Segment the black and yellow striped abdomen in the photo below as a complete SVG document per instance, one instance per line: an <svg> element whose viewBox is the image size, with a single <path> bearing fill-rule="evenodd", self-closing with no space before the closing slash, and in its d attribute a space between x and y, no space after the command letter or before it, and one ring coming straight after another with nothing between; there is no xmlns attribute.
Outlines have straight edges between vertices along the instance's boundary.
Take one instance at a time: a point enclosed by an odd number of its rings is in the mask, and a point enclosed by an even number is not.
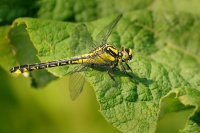
<svg viewBox="0 0 200 133"><path fill-rule="evenodd" d="M41 63L30 64L17 66L10 69L10 72L13 73L20 73L36 70L41 69L54 67L67 65L74 64L82 64L84 62L88 61L89 57L88 59L89 56L83 56L85 55L77 57L66 59L60 60L47 62Z"/></svg>

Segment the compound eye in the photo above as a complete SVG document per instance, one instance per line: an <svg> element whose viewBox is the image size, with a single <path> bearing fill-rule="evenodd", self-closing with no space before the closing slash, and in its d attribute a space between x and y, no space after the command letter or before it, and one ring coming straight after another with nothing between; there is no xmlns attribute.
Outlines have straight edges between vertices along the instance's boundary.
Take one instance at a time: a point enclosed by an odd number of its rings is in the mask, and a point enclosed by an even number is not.
<svg viewBox="0 0 200 133"><path fill-rule="evenodd" d="M129 48L125 48L125 50L129 55Z"/></svg>
<svg viewBox="0 0 200 133"><path fill-rule="evenodd" d="M128 50L129 60L133 59L132 58L132 49L129 48Z"/></svg>
<svg viewBox="0 0 200 133"><path fill-rule="evenodd" d="M132 59L132 55L129 55L129 59L131 60Z"/></svg>

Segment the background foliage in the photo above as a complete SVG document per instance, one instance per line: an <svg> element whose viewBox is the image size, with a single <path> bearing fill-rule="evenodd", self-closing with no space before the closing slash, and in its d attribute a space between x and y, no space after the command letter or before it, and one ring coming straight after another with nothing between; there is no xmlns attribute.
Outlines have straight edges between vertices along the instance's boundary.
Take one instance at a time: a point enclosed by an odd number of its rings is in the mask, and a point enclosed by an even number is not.
<svg viewBox="0 0 200 133"><path fill-rule="evenodd" d="M118 130L125 132L200 132L200 115L199 111L200 89L200 40L199 33L200 25L199 21L200 17L199 0L193 0L189 1L183 0L162 0L158 1L148 0L122 0L114 1L84 0L80 1L44 0L36 1L12 0L8 1L4 0L0 2L0 72L1 76L0 103L0 132L17 132L21 133L26 132L50 132L54 133L71 132L119 132ZM131 81L118 70L116 75L121 75L116 78L120 83L119 89L113 88L106 73L100 73L96 70L87 72L87 78L90 83L87 83L81 96L74 102L70 101L68 91L68 76L62 76L68 70L64 67L32 73L31 78L27 78L22 75L17 76L9 74L9 69L18 64L31 63L56 59L66 57L72 33L76 23L85 22L89 30L91 35L94 39L100 30L120 13L125 14L107 41L120 48L122 44L134 49L134 55L130 65L133 70L132 76L135 78ZM30 86L31 85L41 89L36 89Z"/></svg>

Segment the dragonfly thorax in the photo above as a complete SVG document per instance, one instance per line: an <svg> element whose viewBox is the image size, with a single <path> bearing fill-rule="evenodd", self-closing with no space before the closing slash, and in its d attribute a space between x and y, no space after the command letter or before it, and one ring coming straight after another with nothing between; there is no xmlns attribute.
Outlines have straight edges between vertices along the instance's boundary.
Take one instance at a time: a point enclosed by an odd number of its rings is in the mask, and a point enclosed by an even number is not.
<svg viewBox="0 0 200 133"><path fill-rule="evenodd" d="M124 47L122 47L121 54L121 61L123 62L127 62L127 61L132 59L132 49Z"/></svg>

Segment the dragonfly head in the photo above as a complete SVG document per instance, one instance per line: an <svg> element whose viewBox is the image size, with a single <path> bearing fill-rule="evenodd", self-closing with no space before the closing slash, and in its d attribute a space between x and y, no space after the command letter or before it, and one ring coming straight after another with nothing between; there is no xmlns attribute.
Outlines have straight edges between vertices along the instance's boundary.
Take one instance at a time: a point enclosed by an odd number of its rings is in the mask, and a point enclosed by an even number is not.
<svg viewBox="0 0 200 133"><path fill-rule="evenodd" d="M127 61L132 59L132 52L133 54L132 49L124 47L122 47L122 52L121 50L122 54L122 60L123 62L127 62Z"/></svg>

